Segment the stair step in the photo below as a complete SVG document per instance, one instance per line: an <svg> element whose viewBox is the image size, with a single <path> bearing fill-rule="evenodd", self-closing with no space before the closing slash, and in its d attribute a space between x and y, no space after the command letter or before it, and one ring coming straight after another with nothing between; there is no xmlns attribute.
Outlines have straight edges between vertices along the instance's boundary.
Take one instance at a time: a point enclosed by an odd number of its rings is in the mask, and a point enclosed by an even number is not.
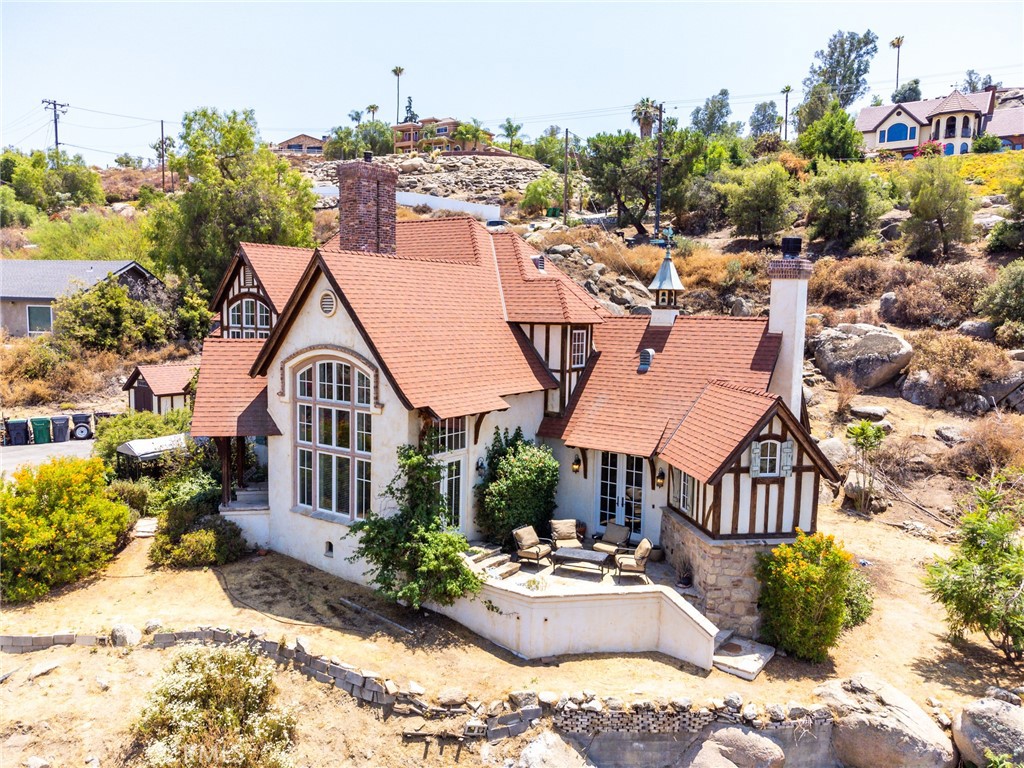
<svg viewBox="0 0 1024 768"><path fill-rule="evenodd" d="M485 570L497 568L504 565L510 561L510 555L501 553L498 553L478 563L481 568Z"/></svg>
<svg viewBox="0 0 1024 768"><path fill-rule="evenodd" d="M728 629L722 629L716 634L714 648L716 651L734 635L734 630Z"/></svg>
<svg viewBox="0 0 1024 768"><path fill-rule="evenodd" d="M513 562L509 561L497 568L489 572L499 579L503 580L508 578L520 571L521 564L517 562Z"/></svg>
<svg viewBox="0 0 1024 768"><path fill-rule="evenodd" d="M500 554L500 549L495 547L478 546L472 546L467 556L473 563L480 563L490 558Z"/></svg>

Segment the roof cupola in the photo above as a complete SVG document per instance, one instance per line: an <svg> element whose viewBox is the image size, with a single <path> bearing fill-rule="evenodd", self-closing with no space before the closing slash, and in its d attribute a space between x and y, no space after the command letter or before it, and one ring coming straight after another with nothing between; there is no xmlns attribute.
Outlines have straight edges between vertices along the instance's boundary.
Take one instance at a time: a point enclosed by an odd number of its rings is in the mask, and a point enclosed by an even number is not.
<svg viewBox="0 0 1024 768"><path fill-rule="evenodd" d="M656 275L648 287L655 300L650 323L651 326L672 326L678 314L678 298L684 287L672 260L670 250L666 249L665 256Z"/></svg>

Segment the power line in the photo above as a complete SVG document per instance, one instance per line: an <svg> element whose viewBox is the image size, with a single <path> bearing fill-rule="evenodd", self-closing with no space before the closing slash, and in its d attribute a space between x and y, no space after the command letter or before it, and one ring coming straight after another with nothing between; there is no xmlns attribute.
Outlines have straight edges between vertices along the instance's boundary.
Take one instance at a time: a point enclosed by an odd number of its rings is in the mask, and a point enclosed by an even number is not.
<svg viewBox="0 0 1024 768"><path fill-rule="evenodd" d="M83 111L98 114L128 119L144 121L147 123L156 123L160 122L160 118L151 118L134 115L129 115L109 112L92 109L79 106L74 106L71 108ZM181 123L173 123L177 125Z"/></svg>
<svg viewBox="0 0 1024 768"><path fill-rule="evenodd" d="M40 131L50 126L50 119L46 118L43 122L28 134L17 141L10 143L15 146L19 145L36 134Z"/></svg>
<svg viewBox="0 0 1024 768"><path fill-rule="evenodd" d="M38 114L38 107L33 107L32 109L17 118L15 118L8 122L4 127L5 130L9 130L26 122Z"/></svg>

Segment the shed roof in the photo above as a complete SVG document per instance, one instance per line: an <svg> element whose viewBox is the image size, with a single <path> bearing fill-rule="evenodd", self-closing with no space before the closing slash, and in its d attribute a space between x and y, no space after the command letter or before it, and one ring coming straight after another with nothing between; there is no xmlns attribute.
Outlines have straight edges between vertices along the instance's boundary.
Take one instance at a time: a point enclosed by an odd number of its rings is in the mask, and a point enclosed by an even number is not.
<svg viewBox="0 0 1024 768"><path fill-rule="evenodd" d="M160 365L138 365L129 376L122 388L125 392L133 386L142 377L155 396L165 396L181 394L185 393L195 373L199 366L193 363L172 363Z"/></svg>
<svg viewBox="0 0 1024 768"><path fill-rule="evenodd" d="M204 342L190 434L208 437L261 436L282 434L267 411L267 384L265 376L250 376L250 369L264 343L263 339L233 339L208 336Z"/></svg>
<svg viewBox="0 0 1024 768"><path fill-rule="evenodd" d="M118 276L134 268L147 277L154 277L134 260L59 260L11 259L0 259L0 296L4 299L43 299L52 300L74 292L81 288L89 288L106 279L109 275Z"/></svg>
<svg viewBox="0 0 1024 768"><path fill-rule="evenodd" d="M144 461L156 458L169 451L187 448L187 434L175 434L151 438L142 438L128 441L117 447L116 452L126 456Z"/></svg>

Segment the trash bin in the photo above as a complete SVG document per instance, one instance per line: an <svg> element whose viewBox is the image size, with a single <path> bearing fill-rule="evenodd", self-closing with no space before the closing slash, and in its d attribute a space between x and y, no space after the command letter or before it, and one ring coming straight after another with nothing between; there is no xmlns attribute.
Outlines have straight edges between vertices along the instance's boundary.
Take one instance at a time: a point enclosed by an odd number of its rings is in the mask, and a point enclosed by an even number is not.
<svg viewBox="0 0 1024 768"><path fill-rule="evenodd" d="M37 444L51 443L51 423L49 418L42 417L40 418L34 418L30 419L32 432L33 442Z"/></svg>
<svg viewBox="0 0 1024 768"><path fill-rule="evenodd" d="M64 442L69 440L69 430L70 418L67 416L56 416L51 417L53 442Z"/></svg>
<svg viewBox="0 0 1024 768"><path fill-rule="evenodd" d="M8 443L12 445L27 445L29 440L28 425L28 421L23 419L16 420L8 420L6 424Z"/></svg>
<svg viewBox="0 0 1024 768"><path fill-rule="evenodd" d="M94 423L98 424L101 419L108 418L114 415L113 413L109 412L102 411L98 411L93 413L94 419Z"/></svg>
<svg viewBox="0 0 1024 768"><path fill-rule="evenodd" d="M71 435L73 439L89 439L92 435L92 430L90 424L91 415L80 413L71 415L72 425Z"/></svg>

